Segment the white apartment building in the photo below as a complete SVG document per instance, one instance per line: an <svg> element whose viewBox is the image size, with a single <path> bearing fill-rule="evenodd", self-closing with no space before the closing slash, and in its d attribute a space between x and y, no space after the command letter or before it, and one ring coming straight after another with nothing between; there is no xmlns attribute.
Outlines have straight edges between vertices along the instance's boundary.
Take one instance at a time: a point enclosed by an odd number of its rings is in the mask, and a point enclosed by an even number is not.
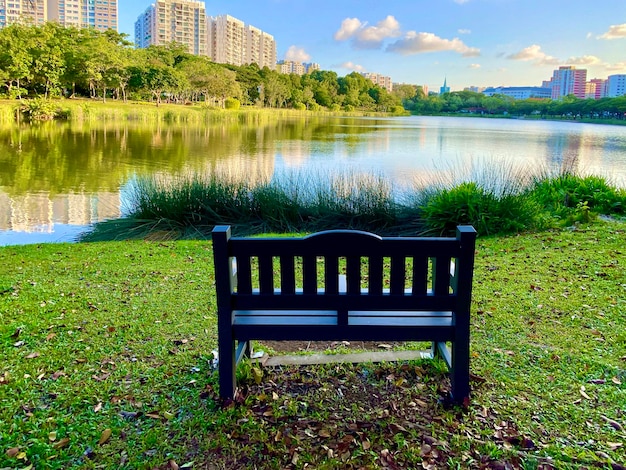
<svg viewBox="0 0 626 470"><path fill-rule="evenodd" d="M391 77L382 75L375 73L362 73L363 76L373 82L374 84L386 89L387 91L391 93L393 89L393 85Z"/></svg>
<svg viewBox="0 0 626 470"><path fill-rule="evenodd" d="M148 8L135 22L135 45L140 48L145 48L151 45L160 45L175 42L185 45L190 53L196 55L208 55L207 38L207 20L204 1L195 0L158 0Z"/></svg>
<svg viewBox="0 0 626 470"><path fill-rule="evenodd" d="M610 75L605 83L606 97L617 97L626 95L626 74Z"/></svg>
<svg viewBox="0 0 626 470"><path fill-rule="evenodd" d="M207 28L210 47L207 55L216 63L223 63L240 66L244 64L244 59L246 54L245 47L246 39L245 23L229 15L223 15L215 18L209 17L207 23Z"/></svg>
<svg viewBox="0 0 626 470"><path fill-rule="evenodd" d="M35 24L43 24L48 18L48 0L0 0L0 28L25 20L31 21Z"/></svg>
<svg viewBox="0 0 626 470"><path fill-rule="evenodd" d="M71 26L82 28L93 28L103 31L109 29L118 30L118 9L117 0L0 0L0 28L16 22L27 20L37 24L42 24L46 21L54 21L66 27Z"/></svg>
<svg viewBox="0 0 626 470"><path fill-rule="evenodd" d="M285 74L292 74L303 75L312 72L316 70L320 70L320 65L316 63L303 63L295 61L290 61L282 60L278 62L278 69L280 73Z"/></svg>
<svg viewBox="0 0 626 470"><path fill-rule="evenodd" d="M210 17L207 21L207 35L210 46L208 55L214 62L230 64L240 66L255 63L261 68L266 66L272 70L276 68L276 42L272 36L253 26L247 25L242 21L229 15L223 15L216 17Z"/></svg>
<svg viewBox="0 0 626 470"><path fill-rule="evenodd" d="M93 28L97 30L104 31L110 29L118 30L118 9L117 0L48 0L48 20L55 21L64 26L72 26L80 28Z"/></svg>

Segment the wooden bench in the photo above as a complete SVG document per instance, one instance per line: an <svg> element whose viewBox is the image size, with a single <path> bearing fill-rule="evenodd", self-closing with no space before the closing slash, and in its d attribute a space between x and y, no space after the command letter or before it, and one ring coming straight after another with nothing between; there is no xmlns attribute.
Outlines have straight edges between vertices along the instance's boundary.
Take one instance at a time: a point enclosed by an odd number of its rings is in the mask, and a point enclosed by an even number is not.
<svg viewBox="0 0 626 470"><path fill-rule="evenodd" d="M296 238L263 238L231 237L230 226L216 226L212 231L218 314L219 387L221 398L232 398L236 390L236 366L240 359L251 352L250 340L425 341L432 342L433 353L442 356L450 368L451 399L459 404L469 399L470 309L476 233L472 226L458 226L456 238L406 237L382 237L367 232L347 230L332 230Z"/></svg>

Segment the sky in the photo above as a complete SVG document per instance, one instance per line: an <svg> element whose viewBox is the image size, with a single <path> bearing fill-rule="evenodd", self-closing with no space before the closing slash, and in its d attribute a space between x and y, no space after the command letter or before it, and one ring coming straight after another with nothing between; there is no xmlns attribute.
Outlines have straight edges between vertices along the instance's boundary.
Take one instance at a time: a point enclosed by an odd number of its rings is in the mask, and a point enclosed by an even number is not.
<svg viewBox="0 0 626 470"><path fill-rule="evenodd" d="M554 70L565 64L587 69L587 79L598 78L606 79L609 75L626 74L626 0L309 0L206 0L206 15L215 16L228 14L275 37L278 59L319 63L322 70L332 70L342 77L354 71L376 73L391 77L393 82L428 86L430 91L438 91L445 79L453 92L472 86L541 86L543 80L549 80ZM119 31L134 39L134 22L151 4L151 0L118 0Z"/></svg>

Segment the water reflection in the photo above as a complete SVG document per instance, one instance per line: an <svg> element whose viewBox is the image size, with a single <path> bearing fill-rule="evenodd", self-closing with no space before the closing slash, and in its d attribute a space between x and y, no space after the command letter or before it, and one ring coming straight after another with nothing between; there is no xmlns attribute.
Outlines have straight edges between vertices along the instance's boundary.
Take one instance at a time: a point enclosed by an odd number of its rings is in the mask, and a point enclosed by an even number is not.
<svg viewBox="0 0 626 470"><path fill-rule="evenodd" d="M101 220L118 217L124 213L123 186L135 176L153 175L169 178L190 173L225 174L250 181L267 181L284 170L335 172L351 171L381 174L400 184L411 184L417 175L433 175L479 161L487 165L501 161L531 168L566 168L610 177L614 184L626 187L626 127L514 120L423 117L399 118L350 118L306 117L253 125L230 124L216 125L157 125L138 123L91 123L87 125L49 123L33 126L9 126L0 130L0 234L0 244L5 244L8 235L18 234L19 242L27 242L29 233L50 234L55 241L61 227L84 227Z"/></svg>

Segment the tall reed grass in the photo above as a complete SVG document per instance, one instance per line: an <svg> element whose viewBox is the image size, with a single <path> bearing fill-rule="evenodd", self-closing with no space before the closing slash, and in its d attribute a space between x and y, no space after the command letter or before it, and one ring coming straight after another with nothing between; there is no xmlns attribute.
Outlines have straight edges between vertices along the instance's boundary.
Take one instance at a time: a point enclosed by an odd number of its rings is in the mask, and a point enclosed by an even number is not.
<svg viewBox="0 0 626 470"><path fill-rule="evenodd" d="M624 215L626 207L626 191L612 186L601 177L576 175L568 172L552 176L538 176L506 166L473 171L468 175L450 174L426 185L417 182L411 187L398 190L383 176L353 173L334 174L294 173L278 175L270 181L255 182L238 180L222 175L190 175L173 178L138 178L132 186L128 216L122 221L102 222L82 239L89 240L144 237L159 231L169 238L208 238L215 224L231 224L235 233L244 234L275 232L310 232L334 228L362 229L389 235L421 234L450 235L459 224L473 224L481 235L536 231L578 222L590 222L599 214Z"/></svg>
<svg viewBox="0 0 626 470"><path fill-rule="evenodd" d="M204 124L228 122L250 124L271 122L284 117L303 114L312 115L317 113L286 109L266 109L258 107L247 107L236 109L224 109L200 104L186 105L164 103L158 106L153 103L132 101L124 102L111 100L106 102L86 99L52 99L48 100L38 99L31 100L27 99L21 101L15 100L0 101L0 122L11 123L16 121L16 108L26 106L34 102L45 103L54 108L56 112L51 117L57 119L70 120L74 122L96 122L101 121L161 123Z"/></svg>

